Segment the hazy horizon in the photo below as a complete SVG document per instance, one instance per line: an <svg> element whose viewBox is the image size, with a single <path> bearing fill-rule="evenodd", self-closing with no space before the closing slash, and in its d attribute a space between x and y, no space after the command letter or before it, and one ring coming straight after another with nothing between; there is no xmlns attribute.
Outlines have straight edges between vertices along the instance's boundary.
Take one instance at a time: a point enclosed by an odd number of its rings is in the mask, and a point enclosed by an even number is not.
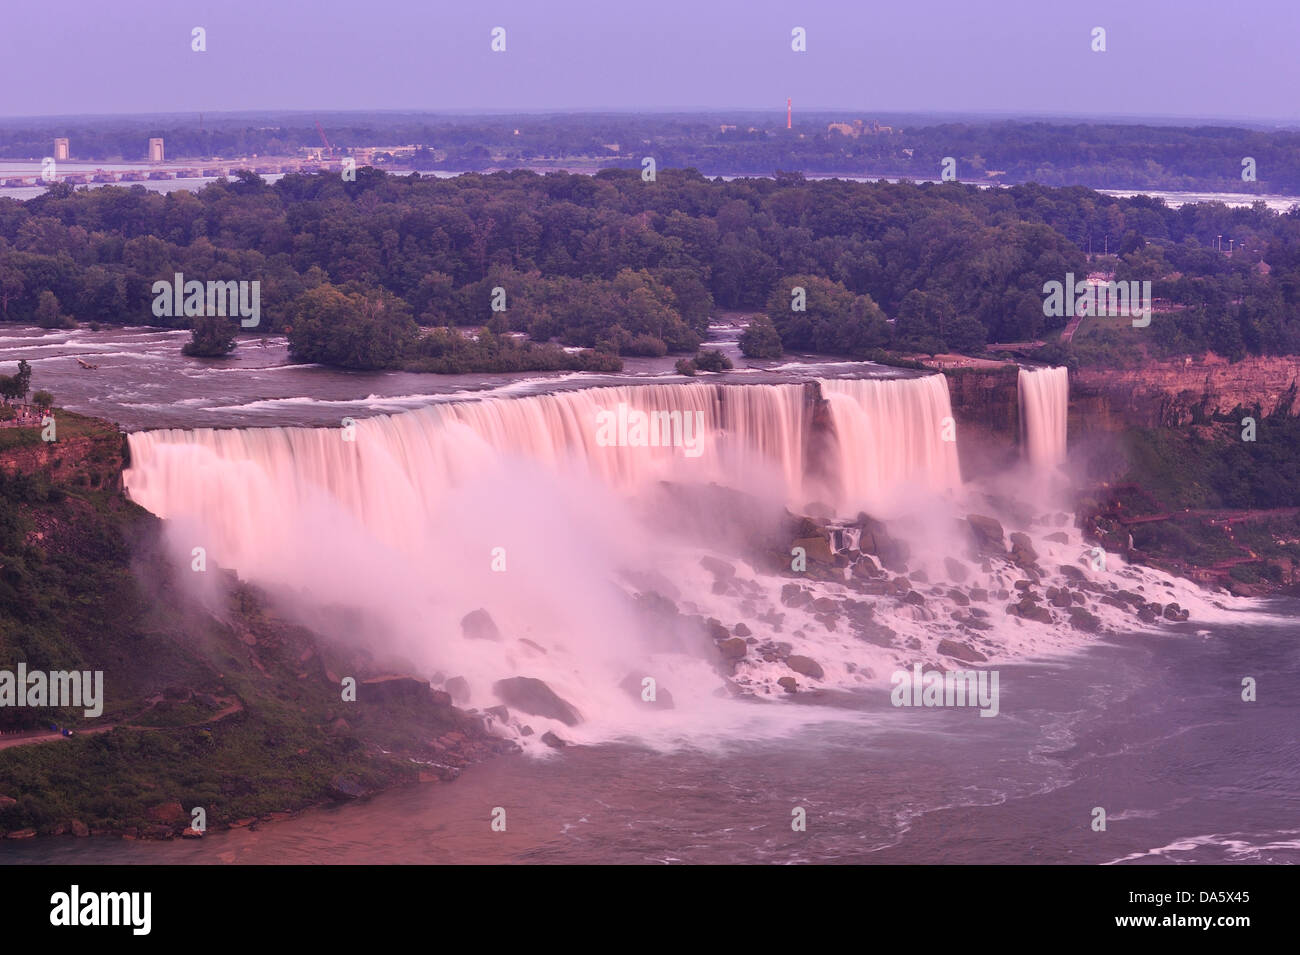
<svg viewBox="0 0 1300 955"><path fill-rule="evenodd" d="M1300 7L1278 0L1253 5L1249 23L1231 8L1204 0L1153 0L1140 6L1114 0L1046 7L1034 0L1002 0L993 11L942 0L921 14L910 8L874 9L825 1L796 6L768 1L719 0L707 6L672 0L649 7L573 2L558 10L503 0L486 9L434 9L416 0L376 0L362 8L336 0L323 0L308 10L234 0L214 9L140 0L125 8L70 0L55 27L42 7L8 8L0 46L0 77L23 97L0 108L8 118L267 112L588 113L782 112L787 96L804 112L854 111L882 115L912 114L1163 122L1300 124L1300 109L1292 95L1300 75L1291 40L1300 25ZM807 30L807 52L791 51L791 29ZM1091 51L1091 30L1106 28L1106 53ZM506 52L491 51L491 30L506 28ZM206 51L191 50L193 27L206 30Z"/></svg>

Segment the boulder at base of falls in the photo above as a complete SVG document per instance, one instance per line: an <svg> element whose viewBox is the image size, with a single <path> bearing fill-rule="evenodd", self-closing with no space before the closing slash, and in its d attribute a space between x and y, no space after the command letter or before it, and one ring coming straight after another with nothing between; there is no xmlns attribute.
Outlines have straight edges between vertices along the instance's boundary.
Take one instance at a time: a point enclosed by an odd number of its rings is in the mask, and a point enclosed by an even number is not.
<svg viewBox="0 0 1300 955"><path fill-rule="evenodd" d="M719 641L717 646L724 659L731 661L735 661L745 658L747 651L747 645L744 639L739 637L732 637L727 639Z"/></svg>
<svg viewBox="0 0 1300 955"><path fill-rule="evenodd" d="M462 634L468 639L480 639L498 641L502 639L499 629L490 615L485 609L481 608L466 615L461 621Z"/></svg>
<svg viewBox="0 0 1300 955"><path fill-rule="evenodd" d="M945 557L944 560L945 569L949 580L955 583L962 583L967 580L969 571L967 566L963 563L951 557Z"/></svg>
<svg viewBox="0 0 1300 955"><path fill-rule="evenodd" d="M1070 623L1075 629L1093 633L1099 630L1101 623L1099 618L1081 607L1071 607L1069 611Z"/></svg>
<svg viewBox="0 0 1300 955"><path fill-rule="evenodd" d="M385 675L362 680L358 699L367 702L417 702L432 699L432 689L428 682L413 676L395 675Z"/></svg>
<svg viewBox="0 0 1300 955"><path fill-rule="evenodd" d="M674 702L671 693L665 688L658 686L657 680L647 686L645 680L654 678L642 673L634 672L624 677L619 684L620 688L636 700L646 706L655 709L674 709ZM653 697L647 700L647 698L653 690Z"/></svg>
<svg viewBox="0 0 1300 955"><path fill-rule="evenodd" d="M554 749L561 749L568 745L566 741L559 737L551 731L546 731L540 738L541 742Z"/></svg>
<svg viewBox="0 0 1300 955"><path fill-rule="evenodd" d="M368 790L358 782L343 775L335 775L329 785L329 792L332 797L339 800L348 800L361 798L368 795Z"/></svg>
<svg viewBox="0 0 1300 955"><path fill-rule="evenodd" d="M777 684L787 693L795 693L797 688L796 680L792 677L788 676L778 677Z"/></svg>
<svg viewBox="0 0 1300 955"><path fill-rule="evenodd" d="M472 694L470 686L468 682L464 677L458 676L449 679L445 685L445 690L450 696L453 702L457 704L463 704L469 702Z"/></svg>
<svg viewBox="0 0 1300 955"><path fill-rule="evenodd" d="M731 564L718 558L713 557L708 554L700 558L700 564L716 578L729 579L736 576L736 568Z"/></svg>
<svg viewBox="0 0 1300 955"><path fill-rule="evenodd" d="M938 652L950 657L966 662L983 662L988 659L985 655L966 644L947 639L942 639L937 646Z"/></svg>
<svg viewBox="0 0 1300 955"><path fill-rule="evenodd" d="M798 655L791 655L785 661L787 666L795 672L813 679L820 680L824 678L824 672L822 668L817 662L806 656Z"/></svg>
<svg viewBox="0 0 1300 955"><path fill-rule="evenodd" d="M802 548L809 561L825 564L832 564L834 560L827 538L822 536L797 539L793 541L792 548Z"/></svg>
<svg viewBox="0 0 1300 955"><path fill-rule="evenodd" d="M536 716L558 720L569 726L575 726L581 721L581 717L575 708L561 698L543 680L527 677L514 677L497 681L493 686L493 691L503 702L517 710Z"/></svg>
<svg viewBox="0 0 1300 955"><path fill-rule="evenodd" d="M1031 539L1025 534L1021 532L1011 532L1010 537L1012 545L1011 555L1013 562L1022 567L1026 567L1035 563L1039 557L1032 544Z"/></svg>
<svg viewBox="0 0 1300 955"><path fill-rule="evenodd" d="M1043 537L1047 541L1064 544L1068 544L1069 538L1065 532L1051 532Z"/></svg>
<svg viewBox="0 0 1300 955"><path fill-rule="evenodd" d="M966 518L978 549L983 552L1005 553L1003 528L998 520L983 515L971 514Z"/></svg>

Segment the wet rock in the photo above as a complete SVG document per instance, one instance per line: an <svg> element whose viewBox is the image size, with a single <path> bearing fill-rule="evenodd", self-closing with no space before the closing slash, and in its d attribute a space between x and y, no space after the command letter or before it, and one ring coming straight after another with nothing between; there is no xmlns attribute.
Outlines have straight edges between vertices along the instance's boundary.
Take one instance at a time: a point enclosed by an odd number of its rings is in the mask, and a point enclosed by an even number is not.
<svg viewBox="0 0 1300 955"><path fill-rule="evenodd" d="M203 831L192 828L188 828L181 832L181 837L185 839L201 839L203 836Z"/></svg>
<svg viewBox="0 0 1300 955"><path fill-rule="evenodd" d="M480 639L498 641L502 639L499 629L490 614L484 609L480 608L466 615L461 621L462 634L468 639Z"/></svg>
<svg viewBox="0 0 1300 955"><path fill-rule="evenodd" d="M445 687L446 692L449 693L453 701L458 705L466 703L470 700L472 694L470 686L468 682L464 677L457 676L451 678L446 682Z"/></svg>
<svg viewBox="0 0 1300 955"><path fill-rule="evenodd" d="M796 680L792 677L788 676L778 678L777 683L785 692L795 694L797 687Z"/></svg>
<svg viewBox="0 0 1300 955"><path fill-rule="evenodd" d="M982 551L989 551L999 553L1005 552L1003 527L998 520L982 515L972 514L967 516L967 521L972 533L976 546Z"/></svg>
<svg viewBox="0 0 1300 955"><path fill-rule="evenodd" d="M937 646L937 652L961 661L974 663L987 661L988 657L967 644L947 639L942 639Z"/></svg>
<svg viewBox="0 0 1300 955"><path fill-rule="evenodd" d="M914 590L909 590L903 599L906 603L918 606L924 606L926 601L923 595Z"/></svg>
<svg viewBox="0 0 1300 955"><path fill-rule="evenodd" d="M509 719L509 711L507 707L503 705L497 705L485 708L484 713L493 717L503 724L508 723Z"/></svg>
<svg viewBox="0 0 1300 955"><path fill-rule="evenodd" d="M428 700L431 694L431 688L426 680L411 676L397 675L387 675L362 680L357 699L364 702L392 703L405 702L420 702Z"/></svg>
<svg viewBox="0 0 1300 955"><path fill-rule="evenodd" d="M1069 611L1071 626L1079 630L1096 633L1100 628L1101 622L1097 616L1080 607L1071 607Z"/></svg>
<svg viewBox="0 0 1300 955"><path fill-rule="evenodd" d="M971 588L969 595L972 601L981 602L988 602L989 598L989 592L983 588Z"/></svg>
<svg viewBox="0 0 1300 955"><path fill-rule="evenodd" d="M923 569L918 569L907 575L911 580L923 583L929 583L929 577Z"/></svg>
<svg viewBox="0 0 1300 955"><path fill-rule="evenodd" d="M787 666L795 672L813 679L820 680L824 678L824 671L818 663L809 657L800 655L790 655L785 662Z"/></svg>
<svg viewBox="0 0 1300 955"><path fill-rule="evenodd" d="M839 605L837 601L830 597L819 597L812 601L812 609L819 613L829 613L838 610Z"/></svg>
<svg viewBox="0 0 1300 955"><path fill-rule="evenodd" d="M944 557L944 563L946 572L949 579L956 583L962 583L967 580L969 573L968 567L960 561L950 557Z"/></svg>
<svg viewBox="0 0 1300 955"><path fill-rule="evenodd" d="M1063 564L1057 568L1061 572L1061 576L1072 581L1086 581L1088 574L1084 573L1082 569L1076 568L1074 564Z"/></svg>
<svg viewBox="0 0 1300 955"><path fill-rule="evenodd" d="M751 630L745 623L741 622L736 624L732 631L736 636L743 637L747 637L753 634Z"/></svg>
<svg viewBox="0 0 1300 955"><path fill-rule="evenodd" d="M1188 619L1189 615L1188 611L1184 610L1176 602L1168 604L1164 609L1163 614L1164 618L1171 621L1183 621Z"/></svg>
<svg viewBox="0 0 1300 955"><path fill-rule="evenodd" d="M531 715L558 720L569 726L576 726L581 720L581 716L573 706L561 698L543 680L527 677L513 677L493 683L493 690L499 699L515 709Z"/></svg>
<svg viewBox="0 0 1300 955"><path fill-rule="evenodd" d="M726 640L720 641L717 645L719 650L725 660L736 661L744 658L747 653L747 645L744 639L739 637L733 637Z"/></svg>
<svg viewBox="0 0 1300 955"><path fill-rule="evenodd" d="M792 548L798 547L803 548L809 561L829 565L833 563L834 558L827 539L823 536L807 537L794 540L792 544Z"/></svg>
<svg viewBox="0 0 1300 955"><path fill-rule="evenodd" d="M657 680L654 685L654 700L647 700L645 696L647 688L644 682L648 674L633 672L624 677L619 684L620 688L639 703L654 709L674 709L673 695L665 688L659 686Z"/></svg>
<svg viewBox="0 0 1300 955"><path fill-rule="evenodd" d="M348 800L360 798L366 795L368 791L357 782L342 775L335 775L329 785L329 792L333 798L341 800Z"/></svg>
<svg viewBox="0 0 1300 955"><path fill-rule="evenodd" d="M969 597L961 591L953 589L947 592L947 596L953 601L960 606L965 607L970 605L971 601Z"/></svg>
<svg viewBox="0 0 1300 955"><path fill-rule="evenodd" d="M736 573L735 567L731 564L723 560L707 555L700 558L700 564L707 570L717 578L728 579L735 577Z"/></svg>
<svg viewBox="0 0 1300 955"><path fill-rule="evenodd" d="M880 577L885 573L872 557L868 556L864 556L853 565L852 573L854 577L865 579Z"/></svg>
<svg viewBox="0 0 1300 955"><path fill-rule="evenodd" d="M554 749L560 749L566 747L568 743L551 731L546 731L540 738L541 742Z"/></svg>
<svg viewBox="0 0 1300 955"><path fill-rule="evenodd" d="M1138 611L1138 616L1139 620L1145 623L1152 623L1159 619L1157 615L1151 608L1143 606Z"/></svg>
<svg viewBox="0 0 1300 955"><path fill-rule="evenodd" d="M666 617L673 617L679 615L679 610L676 604L670 599L657 591L647 591L637 595L635 599L638 608L655 615ZM532 646L538 646L534 642Z"/></svg>
<svg viewBox="0 0 1300 955"><path fill-rule="evenodd" d="M1012 532L1010 536L1012 561L1018 565L1031 565L1037 561L1038 556L1030 538L1022 532Z"/></svg>
<svg viewBox="0 0 1300 955"><path fill-rule="evenodd" d="M1057 531L1044 535L1044 540L1057 543L1065 544L1069 544L1069 536L1064 532Z"/></svg>
<svg viewBox="0 0 1300 955"><path fill-rule="evenodd" d="M1051 605L1056 607L1065 608L1070 607L1072 603L1071 594L1068 589L1061 589L1049 598Z"/></svg>
<svg viewBox="0 0 1300 955"><path fill-rule="evenodd" d="M853 629L856 636L864 641L880 647L894 647L897 633L888 627L873 621L866 621L854 625Z"/></svg>
<svg viewBox="0 0 1300 955"><path fill-rule="evenodd" d="M809 603L812 599L812 595L798 584L790 583L783 585L781 593L781 602L788 607L796 608Z"/></svg>
<svg viewBox="0 0 1300 955"><path fill-rule="evenodd" d="M1027 591L1031 589L1033 585L1032 581L1025 579L1019 579L1014 582L1013 587L1019 591Z"/></svg>

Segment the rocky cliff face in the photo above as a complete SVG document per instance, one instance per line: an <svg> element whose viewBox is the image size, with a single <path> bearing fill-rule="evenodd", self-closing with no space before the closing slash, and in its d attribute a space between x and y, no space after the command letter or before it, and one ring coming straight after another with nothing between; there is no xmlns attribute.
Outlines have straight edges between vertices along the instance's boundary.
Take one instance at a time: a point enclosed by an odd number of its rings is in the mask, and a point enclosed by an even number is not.
<svg viewBox="0 0 1300 955"><path fill-rule="evenodd" d="M1072 376L1070 426L1072 435L1097 430L1118 430L1128 425L1155 427L1179 427L1192 423L1196 417L1228 412L1239 405L1247 409L1258 405L1265 415L1288 402L1300 376L1300 361L1290 357L1260 357L1232 363L1211 353L1201 358L1182 358L1148 363L1139 368L1123 370L1082 369Z"/></svg>
<svg viewBox="0 0 1300 955"><path fill-rule="evenodd" d="M957 423L957 441L964 479L969 480L982 474L1002 468L1013 462L1019 454L1020 434L1018 367L1012 363L996 368L948 369L944 373L947 378L953 415Z"/></svg>
<svg viewBox="0 0 1300 955"><path fill-rule="evenodd" d="M43 473L52 483L107 490L121 490L121 473L127 462L126 437L108 422L58 410L54 412L57 441L42 441L40 428L7 428L0 431L0 468L13 472L30 474Z"/></svg>

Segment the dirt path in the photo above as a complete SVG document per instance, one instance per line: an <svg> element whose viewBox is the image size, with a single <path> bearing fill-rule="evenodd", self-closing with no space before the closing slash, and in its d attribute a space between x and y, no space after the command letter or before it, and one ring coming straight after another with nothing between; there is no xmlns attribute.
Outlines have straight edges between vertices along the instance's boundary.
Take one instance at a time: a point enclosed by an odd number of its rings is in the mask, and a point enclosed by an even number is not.
<svg viewBox="0 0 1300 955"><path fill-rule="evenodd" d="M118 727L140 730L162 730L186 728L209 725L242 711L244 707L241 701L236 700L210 717L189 723L170 726L154 726L124 723L115 723L75 730L75 736L84 736L106 732ZM12 736L0 736L0 750L26 745L45 743L71 737L64 737L60 731L46 731L32 734L16 734Z"/></svg>

